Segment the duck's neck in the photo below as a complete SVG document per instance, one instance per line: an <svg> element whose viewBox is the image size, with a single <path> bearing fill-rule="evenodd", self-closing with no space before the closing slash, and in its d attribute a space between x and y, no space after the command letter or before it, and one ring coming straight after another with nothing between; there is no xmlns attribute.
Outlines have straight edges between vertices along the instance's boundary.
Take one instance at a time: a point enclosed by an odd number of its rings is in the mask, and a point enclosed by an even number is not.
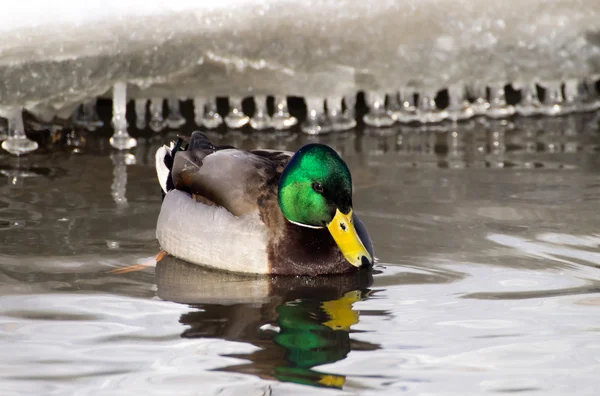
<svg viewBox="0 0 600 396"><path fill-rule="evenodd" d="M357 269L346 261L327 229L314 229L301 226L285 221L282 232L278 238L271 241L268 247L268 255L273 274L290 275L306 275L335 274L352 272Z"/></svg>

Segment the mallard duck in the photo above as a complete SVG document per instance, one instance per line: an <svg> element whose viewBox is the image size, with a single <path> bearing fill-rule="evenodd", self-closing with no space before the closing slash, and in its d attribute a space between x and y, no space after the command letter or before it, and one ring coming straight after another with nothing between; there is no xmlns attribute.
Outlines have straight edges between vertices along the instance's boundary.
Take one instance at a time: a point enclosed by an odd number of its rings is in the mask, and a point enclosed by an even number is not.
<svg viewBox="0 0 600 396"><path fill-rule="evenodd" d="M163 201L157 223L156 235L161 248L171 255L192 263L232 272L289 275L314 275L344 273L371 266L373 262L372 244L365 227L353 212L351 173L343 160L331 147L321 144L307 144L295 153L271 150L244 151L228 146L215 147L202 132L194 132L187 142L182 139L168 147L163 145L156 153L156 168L163 195Z"/></svg>

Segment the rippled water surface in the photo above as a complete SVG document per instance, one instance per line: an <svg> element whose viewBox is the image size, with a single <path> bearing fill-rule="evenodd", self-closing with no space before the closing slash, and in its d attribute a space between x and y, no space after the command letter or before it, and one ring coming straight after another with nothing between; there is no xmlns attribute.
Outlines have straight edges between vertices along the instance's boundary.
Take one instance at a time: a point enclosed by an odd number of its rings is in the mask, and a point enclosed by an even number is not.
<svg viewBox="0 0 600 396"><path fill-rule="evenodd" d="M225 275L168 258L155 265L153 258L159 249L153 233L161 202L153 166L155 148L175 135L142 139L130 155L112 152L104 140L88 136L83 153L56 147L19 160L0 153L0 284L0 395L186 395L397 394L463 395L514 392L538 395L596 395L600 379L600 167L598 122L591 115L556 119L466 124L457 128L372 130L317 139L340 150L352 170L355 186L355 209L370 230L379 262L373 273L317 278L272 278ZM214 139L243 147L296 148L311 140L306 137L228 134ZM119 270L132 264L152 264L130 273Z"/></svg>

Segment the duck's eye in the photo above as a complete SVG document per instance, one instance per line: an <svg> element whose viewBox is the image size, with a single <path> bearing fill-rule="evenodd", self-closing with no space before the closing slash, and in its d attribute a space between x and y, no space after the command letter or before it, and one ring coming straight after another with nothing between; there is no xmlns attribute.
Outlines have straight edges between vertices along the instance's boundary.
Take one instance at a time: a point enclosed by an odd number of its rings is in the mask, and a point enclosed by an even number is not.
<svg viewBox="0 0 600 396"><path fill-rule="evenodd" d="M317 182L313 182L312 186L313 190L317 192L318 193L323 193L323 186L322 184Z"/></svg>

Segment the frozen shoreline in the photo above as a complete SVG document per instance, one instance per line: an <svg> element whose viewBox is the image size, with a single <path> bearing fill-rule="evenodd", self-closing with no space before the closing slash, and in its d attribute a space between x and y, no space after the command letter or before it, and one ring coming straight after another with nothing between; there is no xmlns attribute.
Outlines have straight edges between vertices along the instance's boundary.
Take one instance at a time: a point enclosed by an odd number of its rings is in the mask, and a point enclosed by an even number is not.
<svg viewBox="0 0 600 396"><path fill-rule="evenodd" d="M341 96L361 90L389 92L408 88L417 91L436 91L458 84L512 84L516 87L533 82L551 82L594 77L600 74L600 8L595 0L505 1L500 4L485 4L471 0L381 1L371 4L354 1L328 1L296 3L288 1L229 1L216 6L208 2L176 1L166 6L157 1L118 2L113 0L80 4L71 1L51 4L30 0L12 6L0 18L4 39L0 44L0 71L5 78L0 83L0 106L22 107L44 118L56 114L67 118L76 106L92 98L108 94L116 81L127 81L129 98L288 95L319 97Z"/></svg>

